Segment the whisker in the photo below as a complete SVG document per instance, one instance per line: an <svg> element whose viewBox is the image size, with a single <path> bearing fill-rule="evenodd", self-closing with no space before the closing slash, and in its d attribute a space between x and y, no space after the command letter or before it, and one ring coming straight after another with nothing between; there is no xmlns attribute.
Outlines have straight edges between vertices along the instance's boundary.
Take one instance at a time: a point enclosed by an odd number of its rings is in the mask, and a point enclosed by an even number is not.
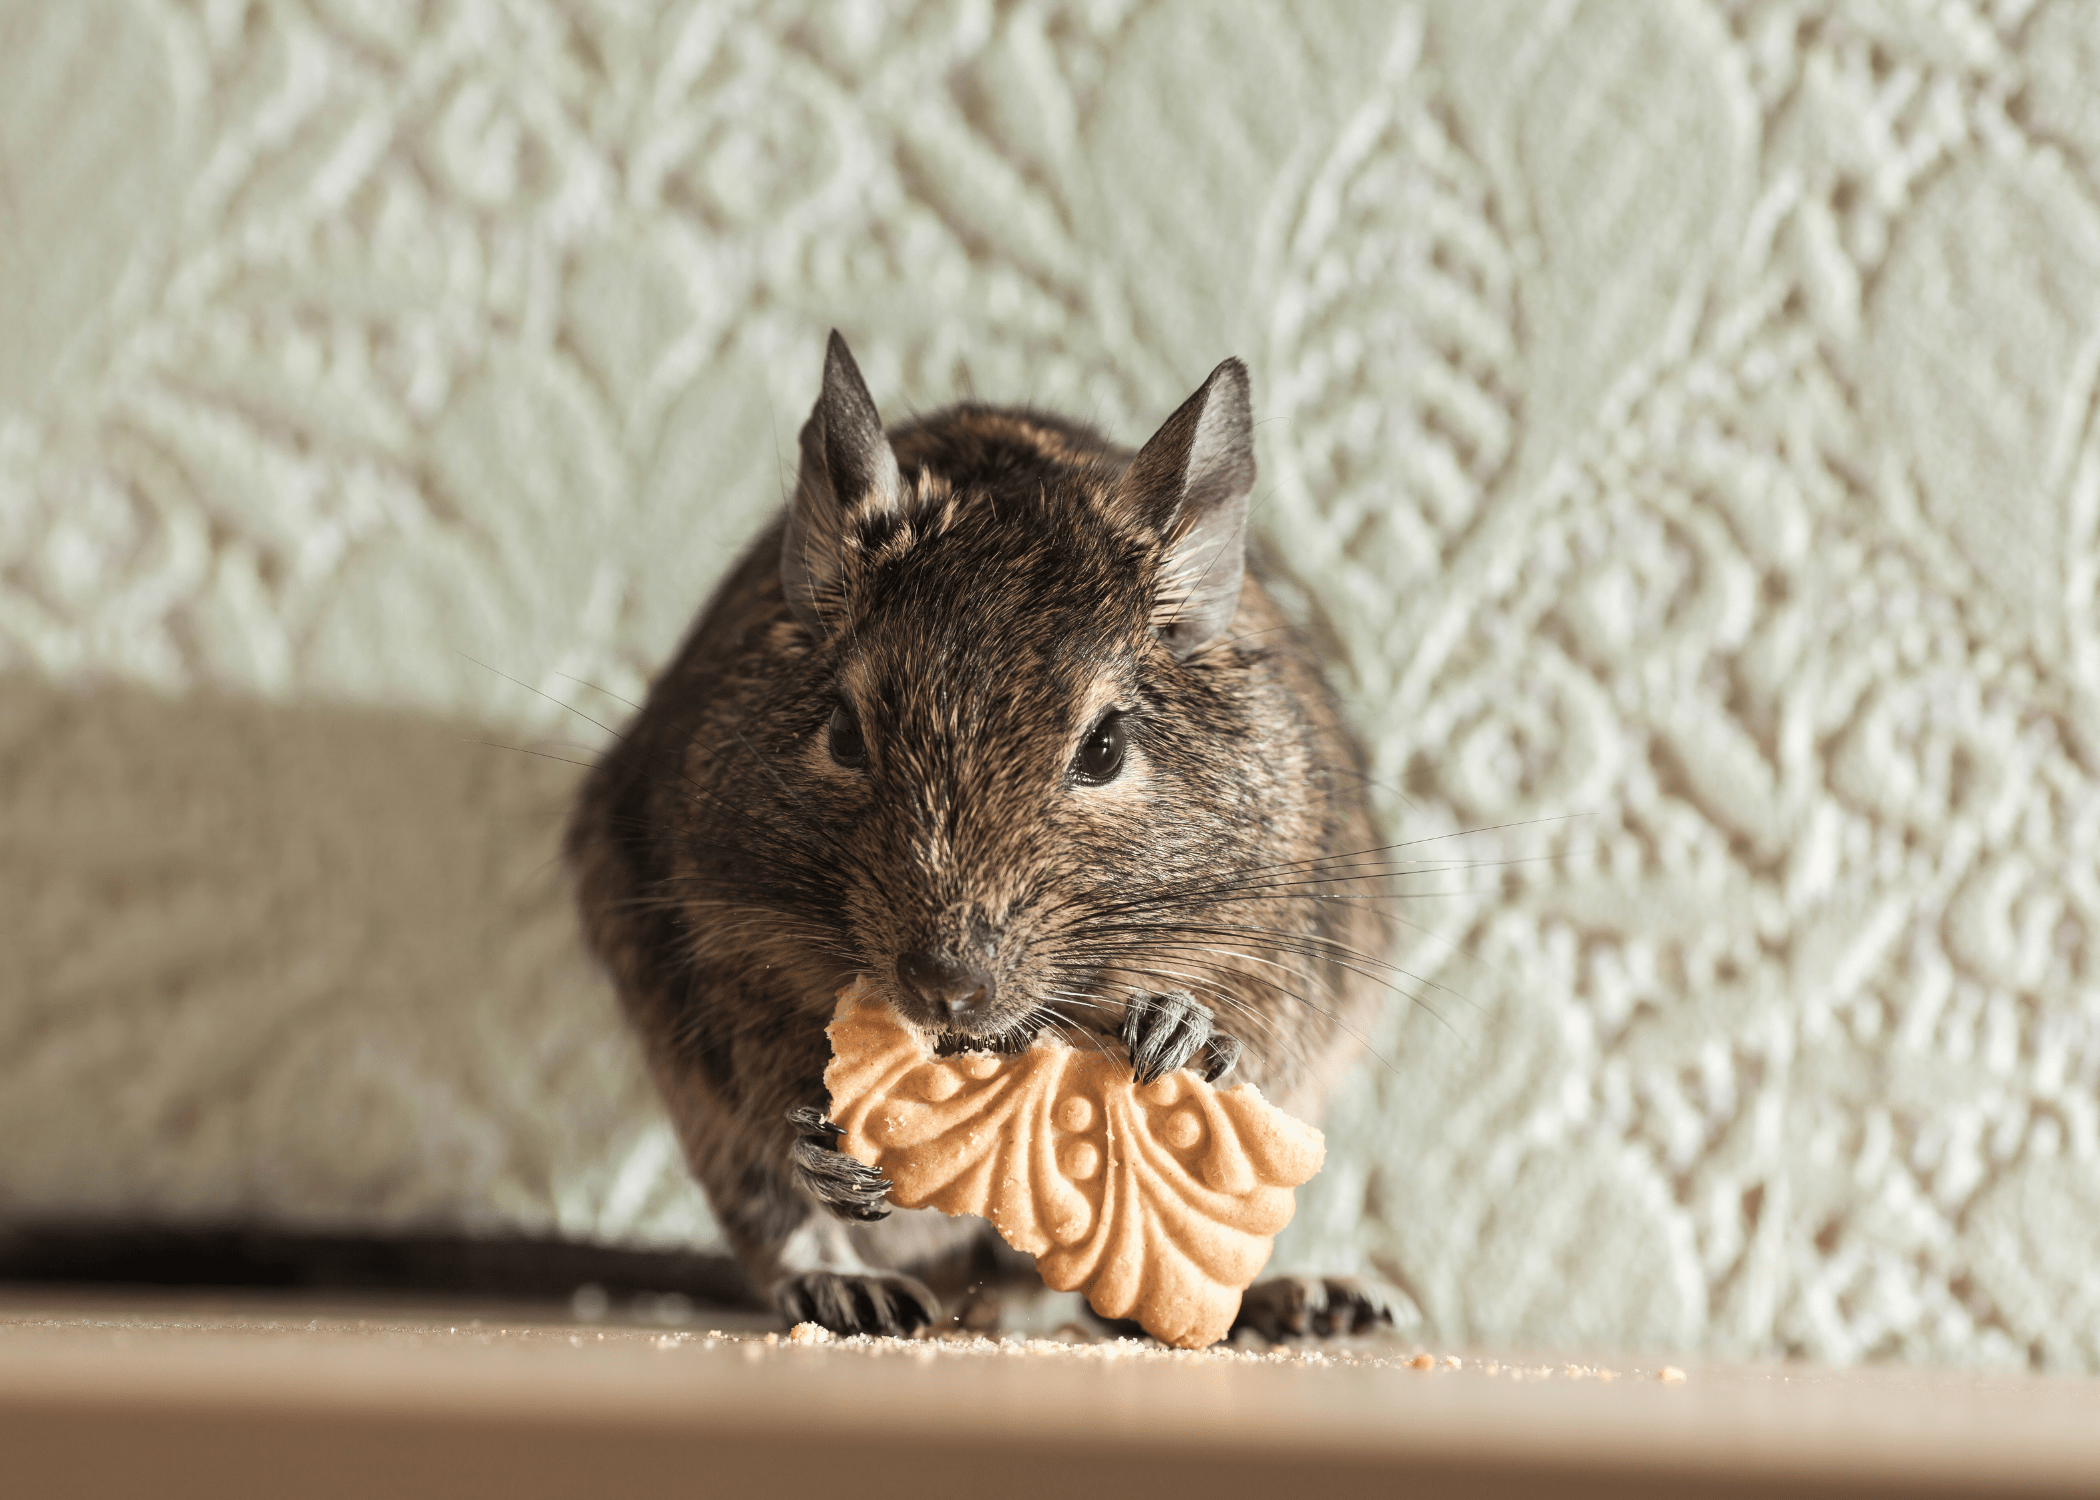
<svg viewBox="0 0 2100 1500"><path fill-rule="evenodd" d="M637 712L641 712L641 705L633 702L603 686L574 676L570 674L557 672L556 675L579 686L614 700Z"/></svg>

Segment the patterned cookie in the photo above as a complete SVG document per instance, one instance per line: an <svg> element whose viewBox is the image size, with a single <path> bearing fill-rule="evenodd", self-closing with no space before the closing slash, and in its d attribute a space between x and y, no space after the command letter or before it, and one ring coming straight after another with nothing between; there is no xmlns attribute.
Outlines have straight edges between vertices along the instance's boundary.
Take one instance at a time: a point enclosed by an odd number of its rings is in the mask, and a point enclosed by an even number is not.
<svg viewBox="0 0 2100 1500"><path fill-rule="evenodd" d="M972 1053L937 1059L923 1033L899 1020L871 988L859 981L843 990L829 1033L835 1054L825 1076L842 1151L884 1172L897 1206L983 1215L1013 1247L1034 1255L1045 1284L1057 1290L1080 1290L1103 1317L1131 1318L1168 1345L1199 1349L1224 1335L1295 1205L1294 1189L1317 1173L1325 1156L1322 1134L1270 1106L1251 1084L1218 1090L1187 1069L1138 1088L1126 1057L1107 1043L1098 1052L1046 1035L1019 1056Z"/></svg>

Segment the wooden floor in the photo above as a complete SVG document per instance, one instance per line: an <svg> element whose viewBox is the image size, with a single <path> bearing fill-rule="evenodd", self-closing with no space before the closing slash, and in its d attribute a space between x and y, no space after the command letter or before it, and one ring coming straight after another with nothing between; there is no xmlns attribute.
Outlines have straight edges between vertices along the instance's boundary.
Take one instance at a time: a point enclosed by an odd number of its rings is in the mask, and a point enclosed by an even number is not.
<svg viewBox="0 0 2100 1500"><path fill-rule="evenodd" d="M1317 1355L1236 1351L1180 1356L1135 1343L800 1341L705 1314L680 1326L576 1319L567 1307L315 1304L287 1298L0 1294L0 1493L9 1497L500 1496L782 1495L1051 1497L1090 1500L1129 1495L2041 1495L2100 1494L2100 1380L1914 1371L1691 1366L1664 1379L1651 1362L1499 1359L1367 1342Z"/></svg>

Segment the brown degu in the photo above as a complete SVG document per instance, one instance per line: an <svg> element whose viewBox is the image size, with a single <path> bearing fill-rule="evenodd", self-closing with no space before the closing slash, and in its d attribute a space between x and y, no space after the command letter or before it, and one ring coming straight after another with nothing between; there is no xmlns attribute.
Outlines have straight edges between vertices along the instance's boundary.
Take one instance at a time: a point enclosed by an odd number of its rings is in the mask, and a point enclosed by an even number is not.
<svg viewBox="0 0 2100 1500"><path fill-rule="evenodd" d="M1277 1105L1311 1120L1382 1000L1376 845L1360 755L1304 638L1283 618L1246 553L1254 464L1247 369L1227 359L1134 455L1080 424L1038 411L965 403L886 429L844 341L833 332L792 499L719 587L636 716L586 780L567 838L589 941L613 975L689 1162L754 1285L791 1321L812 1320L840 1333L910 1333L941 1316L936 1297L913 1274L986 1225L888 1209L883 1176L837 1150L823 1083L835 994L860 976L943 1051L1018 1051L1045 1029L1124 1055L1140 1082L1183 1067L1254 1082ZM1282 1278L1250 1287L1239 1317L1265 1333L1348 1331L1385 1315L1376 1293L1340 1279Z"/></svg>

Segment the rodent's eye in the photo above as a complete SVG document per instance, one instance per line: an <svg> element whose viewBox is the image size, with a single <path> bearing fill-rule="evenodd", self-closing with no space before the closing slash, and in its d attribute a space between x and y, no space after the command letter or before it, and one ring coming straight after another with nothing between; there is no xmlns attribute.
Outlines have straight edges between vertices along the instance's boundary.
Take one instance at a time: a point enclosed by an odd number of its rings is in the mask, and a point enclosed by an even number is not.
<svg viewBox="0 0 2100 1500"><path fill-rule="evenodd" d="M831 757L836 764L848 768L860 768L867 763L867 747L863 733L856 717L843 702L834 708L827 727L827 746Z"/></svg>
<svg viewBox="0 0 2100 1500"><path fill-rule="evenodd" d="M1123 713L1110 709L1089 731L1074 759L1073 771L1082 782L1098 785L1112 780L1122 771L1125 755L1125 732L1122 725Z"/></svg>

